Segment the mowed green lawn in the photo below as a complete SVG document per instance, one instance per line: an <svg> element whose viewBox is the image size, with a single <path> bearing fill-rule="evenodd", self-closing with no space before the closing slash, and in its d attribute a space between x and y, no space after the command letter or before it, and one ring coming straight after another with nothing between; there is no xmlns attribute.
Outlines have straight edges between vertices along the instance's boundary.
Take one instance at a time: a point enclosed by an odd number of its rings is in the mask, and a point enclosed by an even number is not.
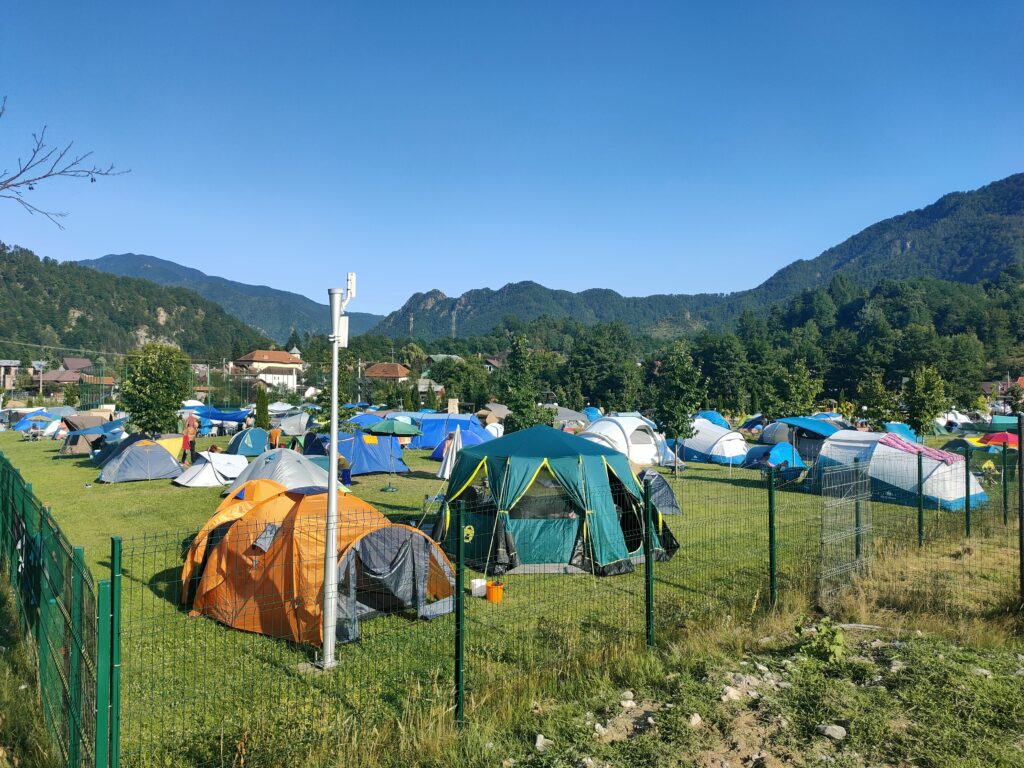
<svg viewBox="0 0 1024 768"><path fill-rule="evenodd" d="M450 726L454 664L454 624L450 616L428 623L397 615L364 622L362 641L338 648L339 668L326 675L305 671L317 649L228 629L207 618L188 618L179 601L182 544L205 522L220 501L221 488L185 489L166 481L104 485L95 483L97 471L88 459L59 457L57 441L24 442L14 433L0 434L0 449L22 471L75 545L82 545L98 579L107 576L110 535L124 536L123 681L121 738L125 765L229 765L241 754L248 765L318 763L317 745L342 743L366 764L366 748L389 749L408 729ZM529 708L530 691L570 684L570 674L598 674L619 655L642 646L644 635L644 578L642 569L617 577L530 575L506 577L504 603L467 600L466 668L470 718L495 732ZM670 479L684 513L665 519L681 545L672 561L654 566L655 626L661 640L706 623L743 622L763 613L769 602L768 493L760 472L692 463L680 477ZM979 515L972 551L964 555L956 515L928 512L929 545L920 554L906 549L916 527L916 510L877 503L870 508L871 524L901 543L878 571L883 587L904 595L908 585L926 584L922 598L941 600L951 588L962 589L965 577L984 576L979 588L1001 593L1012 578L1002 578L1004 541L1011 539L994 509ZM823 500L794 486L776 492L777 584L780 601L807 605L814 600L822 551ZM357 477L351 491L396 520L420 519L425 499L443 490L435 462L418 450L406 456L412 472L393 479L399 492L385 494L386 475ZM846 534L839 559L853 561L853 504L838 508ZM981 564L990 532L1002 547ZM868 545L882 555L888 539Z"/></svg>

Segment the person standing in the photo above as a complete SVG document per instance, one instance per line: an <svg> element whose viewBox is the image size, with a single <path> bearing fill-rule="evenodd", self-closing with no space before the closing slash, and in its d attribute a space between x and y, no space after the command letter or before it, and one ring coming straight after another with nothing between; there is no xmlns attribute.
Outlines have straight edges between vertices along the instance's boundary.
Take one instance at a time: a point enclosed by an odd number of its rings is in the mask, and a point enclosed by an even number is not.
<svg viewBox="0 0 1024 768"><path fill-rule="evenodd" d="M187 466L195 461L196 457L196 439L198 431L194 423L190 422L186 427L183 434L183 447L182 451L181 462Z"/></svg>

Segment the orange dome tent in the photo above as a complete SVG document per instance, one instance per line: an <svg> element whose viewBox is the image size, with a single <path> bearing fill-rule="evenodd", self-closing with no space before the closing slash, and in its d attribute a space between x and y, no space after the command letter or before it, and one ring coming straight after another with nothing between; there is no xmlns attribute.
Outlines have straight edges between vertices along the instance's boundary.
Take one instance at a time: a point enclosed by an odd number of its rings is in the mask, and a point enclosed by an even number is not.
<svg viewBox="0 0 1024 768"><path fill-rule="evenodd" d="M285 491L252 503L246 501L223 507L204 528L208 543L193 543L182 580L195 586L184 590L191 602L191 615L203 614L234 628L303 643L322 643L323 562L328 494L322 488ZM414 610L419 618L433 618L453 610L454 570L439 546L425 533L409 526L394 524L372 506L351 494L338 496L338 641L345 642L359 638L359 620L381 613ZM229 518L241 506L249 506L233 521Z"/></svg>

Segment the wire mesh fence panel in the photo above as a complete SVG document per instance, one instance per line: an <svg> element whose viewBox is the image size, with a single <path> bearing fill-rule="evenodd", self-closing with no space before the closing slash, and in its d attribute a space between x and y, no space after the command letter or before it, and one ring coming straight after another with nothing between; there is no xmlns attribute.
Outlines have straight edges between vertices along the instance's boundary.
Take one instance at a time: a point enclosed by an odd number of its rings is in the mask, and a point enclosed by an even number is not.
<svg viewBox="0 0 1024 768"><path fill-rule="evenodd" d="M16 607L22 626L35 649L38 668L39 691L44 721L57 747L62 764L72 768L95 764L96 740L97 611L95 582L84 562L82 551L73 549L49 512L33 494L31 488L6 458L0 457L0 506L2 510L2 535L0 541L0 564L13 589Z"/></svg>
<svg viewBox="0 0 1024 768"><path fill-rule="evenodd" d="M865 572L874 555L874 529L870 479L866 465L854 464L829 467L820 472L820 495L821 524L819 544L818 602L827 607L846 589L851 587L857 574Z"/></svg>
<svg viewBox="0 0 1024 768"><path fill-rule="evenodd" d="M411 720L431 712L440 717L451 708L453 569L430 537L410 527L389 524L380 513L354 497L341 497L337 547L338 581L331 590L337 613L336 668L319 669L323 639L324 558L326 494L287 493L262 501L242 501L222 508L199 534L151 536L123 542L122 673L122 715L120 735L123 765L276 765L320 762L389 738Z"/></svg>

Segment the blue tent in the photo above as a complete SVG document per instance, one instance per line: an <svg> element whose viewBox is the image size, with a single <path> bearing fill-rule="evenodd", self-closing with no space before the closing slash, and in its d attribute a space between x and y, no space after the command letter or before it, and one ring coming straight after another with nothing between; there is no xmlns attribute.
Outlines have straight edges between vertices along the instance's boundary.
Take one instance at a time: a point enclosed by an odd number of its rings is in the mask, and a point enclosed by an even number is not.
<svg viewBox="0 0 1024 768"><path fill-rule="evenodd" d="M896 434L906 440L913 443L919 442L919 439L915 431L907 424L900 422L887 422L883 424L884 432Z"/></svg>
<svg viewBox="0 0 1024 768"><path fill-rule="evenodd" d="M718 412L714 410L706 410L704 411L698 411L695 417L705 419L725 429L732 429L728 421Z"/></svg>
<svg viewBox="0 0 1024 768"><path fill-rule="evenodd" d="M485 440L477 432L463 431L460 424L460 437L462 441L462 447L481 444ZM448 441L446 437L433 451L430 457L432 460L442 461Z"/></svg>
<svg viewBox="0 0 1024 768"><path fill-rule="evenodd" d="M104 464L98 478L98 482L111 483L165 479L173 479L182 473L182 466L162 445L148 438L144 438L129 444L124 450L117 453Z"/></svg>
<svg viewBox="0 0 1024 768"><path fill-rule="evenodd" d="M227 453L252 457L261 455L268 449L269 433L258 426L240 431L232 438L227 449Z"/></svg>
<svg viewBox="0 0 1024 768"><path fill-rule="evenodd" d="M352 476L373 473L406 473L410 471L403 459L401 446L397 438L390 436L378 436L358 432L339 436L339 451L349 463Z"/></svg>
<svg viewBox="0 0 1024 768"><path fill-rule="evenodd" d="M13 429L17 431L28 431L34 424L41 429L46 425L54 420L58 417L44 410L40 410L27 414L19 420Z"/></svg>
<svg viewBox="0 0 1024 768"><path fill-rule="evenodd" d="M784 481L793 481L807 468L793 444L786 442L773 445L757 445L750 448L747 453L742 466L746 468L758 468L769 467L780 469L779 474Z"/></svg>
<svg viewBox="0 0 1024 768"><path fill-rule="evenodd" d="M440 444L444 443L449 433L454 431L456 426L460 427L464 438L469 434L475 434L481 438L481 442L486 442L495 438L481 426L477 417L473 414L443 414L415 414L419 419L413 421L424 434L412 438L409 447L415 449L427 449L432 451Z"/></svg>
<svg viewBox="0 0 1024 768"><path fill-rule="evenodd" d="M348 423L353 424L361 428L370 426L383 420L382 417L372 413L361 413L353 416L347 420Z"/></svg>
<svg viewBox="0 0 1024 768"><path fill-rule="evenodd" d="M594 421L602 417L602 415L599 409L595 407L591 406L583 407L582 413L587 417L588 421Z"/></svg>

